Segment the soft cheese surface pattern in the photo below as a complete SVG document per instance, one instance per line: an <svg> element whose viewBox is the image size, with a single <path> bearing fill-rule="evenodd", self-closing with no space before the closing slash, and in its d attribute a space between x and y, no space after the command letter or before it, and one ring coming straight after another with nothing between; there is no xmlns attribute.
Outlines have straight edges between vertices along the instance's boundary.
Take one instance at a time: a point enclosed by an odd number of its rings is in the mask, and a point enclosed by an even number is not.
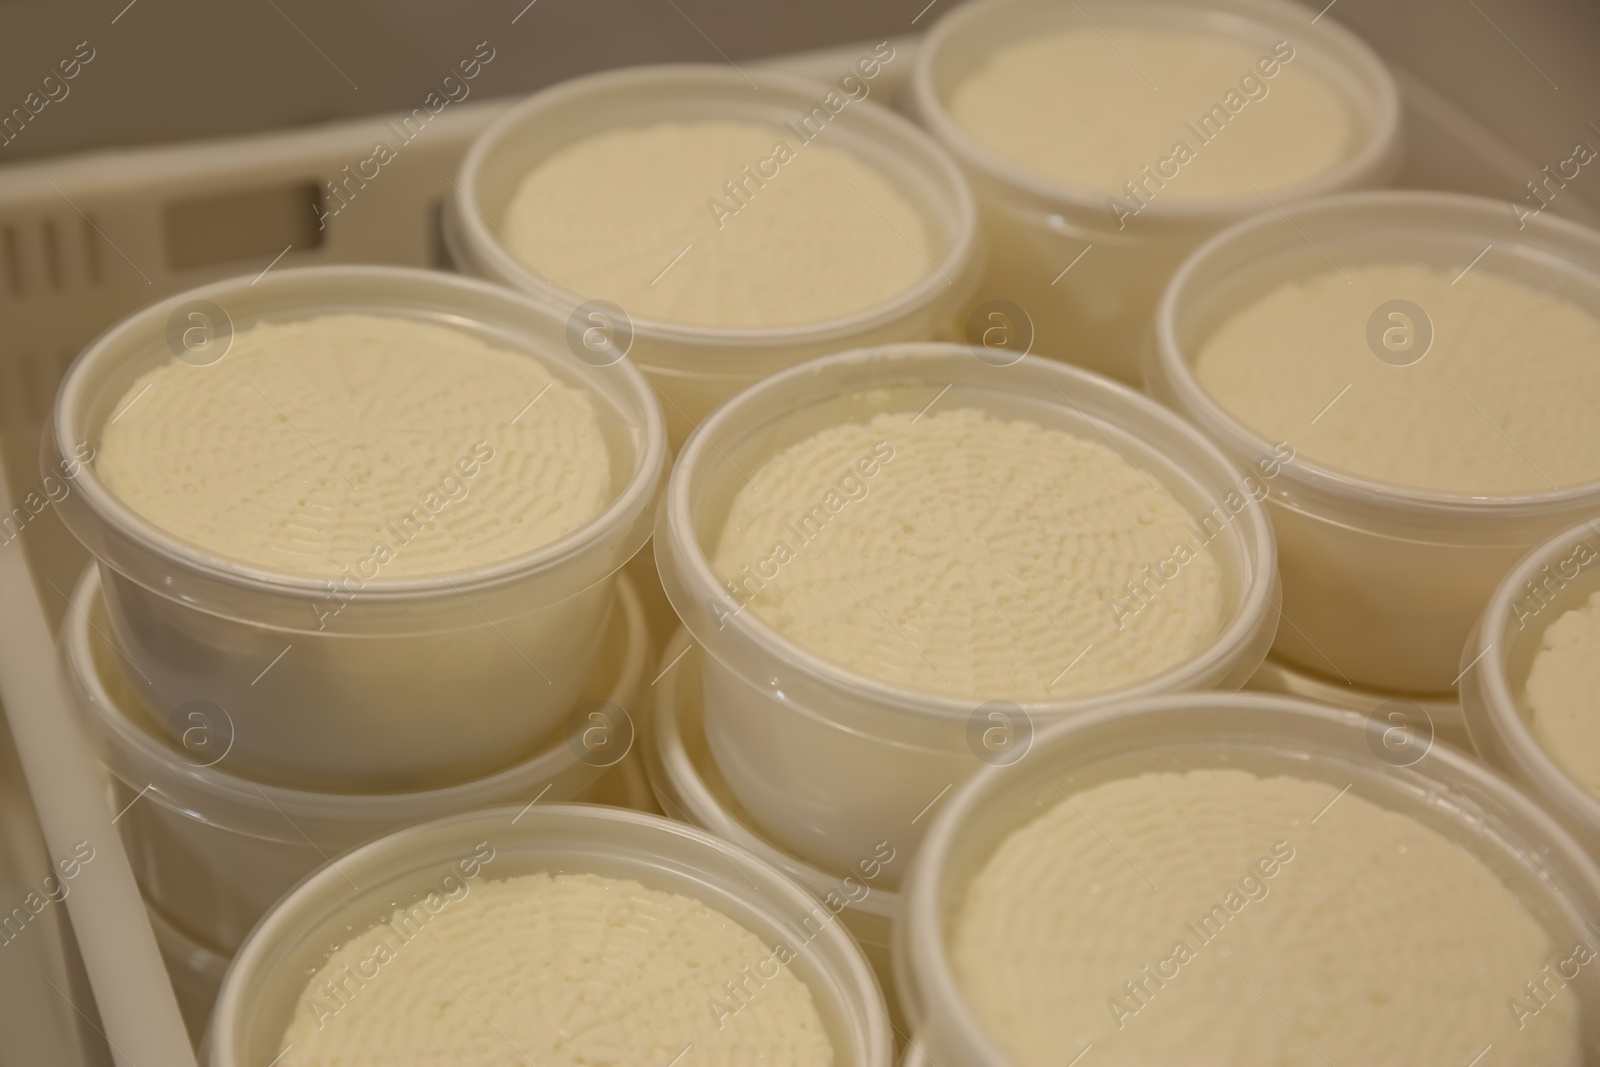
<svg viewBox="0 0 1600 1067"><path fill-rule="evenodd" d="M1312 178L1340 164L1354 149L1353 117L1330 85L1308 68L1305 56L1204 31L1156 30L1106 24L1049 33L1000 48L954 89L948 106L955 121L989 149L1043 176L1118 195L1129 209L1139 204L1125 190L1130 181L1154 202L1255 195ZM1274 75L1265 78L1257 64L1264 60Z"/></svg>
<svg viewBox="0 0 1600 1067"><path fill-rule="evenodd" d="M1222 406L1270 441L1287 440L1303 457L1355 475L1404 487L1468 494L1541 492L1600 479L1600 420L1594 416L1600 385L1600 320L1569 301L1496 274L1487 261L1464 272L1403 263L1353 264L1283 283L1231 315L1201 344L1194 367L1201 384ZM1374 315L1379 319L1378 348L1386 353L1384 331L1395 346L1422 345L1431 327L1432 342L1416 362L1398 366L1380 359L1368 337ZM1402 299L1423 312L1383 309ZM1389 358L1407 361L1423 350L1411 347Z"/></svg>
<svg viewBox="0 0 1600 1067"><path fill-rule="evenodd" d="M981 700L1050 701L1111 689L1143 680L1192 657L1215 638L1224 621L1224 590L1220 568L1185 508L1161 485L1101 442L966 408L922 413L888 413L827 428L767 459L735 497L711 563L731 596L802 648L861 675L933 693ZM1147 580L1146 567L1164 569L1172 578L1146 582L1151 596L1134 597L1125 583Z"/></svg>
<svg viewBox="0 0 1600 1067"><path fill-rule="evenodd" d="M833 1049L806 984L772 960L774 950L749 931L696 900L593 874L538 874L494 881L458 883L466 891L407 926L402 913L349 939L310 979L284 1036L284 1067L583 1067L648 1065L690 1067L830 1067ZM730 982L745 988L742 1004L725 989Z"/></svg>
<svg viewBox="0 0 1600 1067"><path fill-rule="evenodd" d="M298 575L366 580L426 576L500 562L552 542L598 516L612 498L611 462L598 404L588 393L558 380L538 361L447 325L396 316L335 314L296 321L263 323L238 332L224 358L205 367L174 359L132 383L104 430L94 467L111 491L135 511L164 530L224 557Z"/></svg>
<svg viewBox="0 0 1600 1067"><path fill-rule="evenodd" d="M952 919L949 950L959 983L987 1033L1019 1067L1058 1067L1092 1044L1084 1060L1115 1067L1357 1064L1380 1067L1470 1063L1491 1045L1498 1062L1547 1067L1578 1064L1578 993L1548 981L1543 1006L1523 986L1544 981L1546 964L1569 959L1571 974L1600 964L1576 962L1571 944L1555 945L1533 916L1479 859L1430 828L1326 782L1222 769L1121 778L1049 801L1040 815L1006 837L974 876Z"/></svg>
<svg viewBox="0 0 1600 1067"><path fill-rule="evenodd" d="M594 135L551 155L524 178L506 210L505 232L513 257L560 288L588 299L608 299L633 317L718 328L749 329L803 325L841 318L883 303L930 275L941 256L918 209L887 175L846 149L831 126L808 143L783 127L731 122L693 122L620 129Z"/></svg>
<svg viewBox="0 0 1600 1067"><path fill-rule="evenodd" d="M1530 729L1547 753L1593 796L1600 799L1600 593L1595 593L1584 603L1558 617L1544 633L1527 679L1524 704Z"/></svg>

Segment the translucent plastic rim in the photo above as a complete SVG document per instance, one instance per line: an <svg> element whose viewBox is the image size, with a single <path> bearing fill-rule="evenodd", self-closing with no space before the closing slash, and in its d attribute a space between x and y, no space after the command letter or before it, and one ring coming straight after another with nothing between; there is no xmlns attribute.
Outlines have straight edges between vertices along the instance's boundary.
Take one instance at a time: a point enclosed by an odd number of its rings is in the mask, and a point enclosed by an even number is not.
<svg viewBox="0 0 1600 1067"><path fill-rule="evenodd" d="M756 854L781 869L814 894L838 882L820 869L776 848L725 808L707 785L685 745L677 714L679 700L699 700L699 694L690 687L679 685L676 673L669 679L663 679L652 708L647 765L657 797L665 799L674 808L681 806L685 820ZM848 908L890 920L898 907L899 892L873 887L866 898ZM695 656L697 646L681 627L667 643L661 660L665 666L678 659Z"/></svg>
<svg viewBox="0 0 1600 1067"><path fill-rule="evenodd" d="M184 291L127 316L92 341L70 365L57 395L43 459L72 456L77 442L97 440L101 427L84 425L77 414L106 372L161 338L169 316L181 306L201 299L218 303L261 284L255 293L304 290L308 315L329 311L315 296L322 284L335 280L393 282L430 287L444 299L460 293L495 302L527 321L545 322L549 315L526 295L483 281L428 270L379 266L329 266L282 269L262 278L238 277ZM624 358L604 369L616 375L645 427L630 479L602 513L574 531L537 549L491 564L420 578L374 578L362 586L361 599L378 602L459 597L462 591L491 589L567 567L608 541L621 538L651 509L667 455L665 422L653 389L637 368ZM74 477L76 494L95 520L138 551L179 572L270 597L325 597L328 581L235 560L176 537L123 503L98 477L93 462L87 462ZM529 334L527 348L553 352L549 338ZM143 587L150 587L118 561L104 561ZM631 556L649 538L646 531L627 554ZM79 540L91 543L73 527L84 522L68 523Z"/></svg>
<svg viewBox="0 0 1600 1067"><path fill-rule="evenodd" d="M1587 538L1600 543L1600 517L1564 531L1527 555L1508 573L1489 599L1481 620L1462 656L1474 658L1467 668L1475 678L1477 693L1463 692L1464 702L1470 709L1466 720L1475 745L1486 759L1498 748L1509 758L1509 770L1595 832L1600 834L1600 801L1579 785L1533 736L1519 712L1508 672L1510 647L1500 639L1513 621L1513 603L1527 583L1576 543Z"/></svg>
<svg viewBox="0 0 1600 1067"><path fill-rule="evenodd" d="M1246 219L1211 237L1186 259L1164 291L1156 314L1154 357L1162 385L1174 394L1179 410L1234 454L1270 455L1273 445L1217 402L1201 385L1178 338L1178 321L1203 283L1197 279L1218 255L1226 254L1235 243L1247 242L1258 232L1311 216L1350 216L1349 230L1362 229L1362 212L1372 208L1411 208L1419 213L1418 225L1446 233L1460 233L1459 223L1432 220L1421 214L1430 210L1469 213L1481 221L1504 223L1507 213L1503 202L1461 194L1429 191L1379 191L1342 194L1293 204ZM1490 517L1519 518L1565 511L1592 499L1600 509L1600 479L1555 491L1511 494L1477 495L1402 487L1347 474L1299 455L1282 466L1282 477L1317 499L1333 501L1351 514L1391 520L1398 516L1439 523L1448 532L1448 520ZM1600 233L1547 213L1527 221L1527 239L1556 238L1590 245L1600 263Z"/></svg>
<svg viewBox="0 0 1600 1067"><path fill-rule="evenodd" d="M1292 32L1301 42L1315 45L1320 55L1365 85L1372 96L1370 109L1347 100L1367 128L1360 148L1336 167L1298 184L1271 189L1275 200L1306 197L1381 180L1398 167L1402 112L1398 89L1388 69L1364 41L1334 23L1309 25L1298 7L1237 3L1208 7L1140 0L1133 5L1097 3L1093 6L1125 16L1130 9L1151 13L1166 12L1184 22L1225 34L1246 24L1277 32ZM1004 18L1037 24L1039 11L1054 10L1056 5L1036 0L979 0L952 9L934 24L918 52L911 87L920 117L940 141L966 165L1003 186L1017 188L1039 201L1058 204L1076 212L1105 214L1105 200L1116 192L1050 179L1009 160L968 133L948 112L933 71L943 48L989 19ZM1216 224L1260 211L1260 196L1246 196L1153 202L1140 211L1141 218L1183 224ZM1012 36L1018 41L1028 36L1027 28L1020 25Z"/></svg>
<svg viewBox="0 0 1600 1067"><path fill-rule="evenodd" d="M973 813L1005 798L1015 769L991 766L957 788L929 828L915 859L895 931L895 971L908 1016L919 1022L936 1017L958 1044L951 1062L996 1065L1008 1063L962 995L946 947L944 870ZM1217 732L1205 739L1206 746L1268 748L1301 755L1305 764L1320 760L1338 761L1341 754L1319 739L1315 749L1300 738L1327 735L1334 729L1350 737L1342 749L1365 749L1366 717L1307 701L1262 694L1207 693L1170 695L1102 709L1054 726L1037 736L1021 768L1048 761L1060 772L1130 752L1167 746L1168 739L1147 740L1139 725L1191 709L1239 710L1253 716L1248 725ZM1600 868L1558 822L1504 779L1467 756L1435 745L1420 762L1408 768L1391 768L1372 757L1373 775L1394 776L1398 783L1392 793L1413 798L1404 806L1437 815L1421 788L1426 783L1469 784L1533 830L1570 866L1582 883L1580 891L1600 899ZM1111 750L1096 750L1085 760L1074 752L1074 740L1111 727L1122 728L1125 738ZM1561 901L1575 915L1583 910L1564 892ZM1195 748L1195 740L1184 736L1177 742ZM1281 720L1269 730L1261 724L1273 718ZM1463 810L1456 821L1467 821Z"/></svg>
<svg viewBox="0 0 1600 1067"><path fill-rule="evenodd" d="M97 740L108 769L130 789L149 788L149 799L181 817L249 836L280 840L263 831L267 825L281 827L285 813L323 825L348 821L356 825L422 819L442 809L464 809L474 806L473 795L514 788L520 780L537 785L579 765L578 757L562 737L553 737L545 749L510 767L454 785L404 793L326 793L258 783L215 766L203 766L183 760L169 744L138 725L108 692L92 652L91 616L102 587L98 570L91 562L75 587L71 610L64 619L61 639L63 663L82 723ZM618 579L616 596L626 634L625 651L607 699L625 708L635 704L648 652L648 634L641 603L627 574ZM301 843L295 836L280 839Z"/></svg>
<svg viewBox="0 0 1600 1067"><path fill-rule="evenodd" d="M658 518L656 552L668 596L712 603L725 594L695 533L691 504L691 480L699 467L724 461L715 442L719 432L742 419L747 406L769 406L807 379L824 376L834 369L879 362L890 372L955 356L981 365L980 348L934 342L915 342L857 349L807 362L765 379L731 399L711 415L685 445L674 466ZM1244 563L1238 600L1226 625L1198 655L1131 687L1060 701L1015 703L1030 714L1047 718L1070 715L1115 700L1133 699L1171 690L1216 668L1277 614L1277 545L1263 501L1251 501L1226 528ZM734 640L807 676L814 683L850 699L867 698L879 706L920 717L959 722L971 716L973 701L896 686L850 671L801 648L749 610L723 615L721 637L696 627L695 612L673 605L706 654L753 685L766 684L729 664L717 651ZM1165 466L1188 475L1200 471L1239 485L1243 476L1230 458L1172 411L1120 383L1058 361L1029 356L1014 364L1060 380L1059 391L1069 397L1098 393L1129 417L1155 419L1186 440L1186 455L1164 455ZM1114 425L1131 433L1118 419L1086 416L1092 422Z"/></svg>
<svg viewBox="0 0 1600 1067"><path fill-rule="evenodd" d="M941 146L915 125L872 100L861 100L835 118L859 126L867 133L886 130L916 144L925 157L917 163L937 175L940 185L953 194L946 206L957 220L954 240L932 274L884 303L847 316L804 325L754 329L724 329L639 317L630 319L635 335L678 344L717 348L763 348L819 343L853 336L884 325L937 301L978 255L977 207L966 178ZM653 87L699 83L708 96L744 94L750 84L740 72L709 64L670 64L618 69L567 80L539 92L501 115L473 142L459 170L452 199L454 223L466 236L468 255L484 257L500 277L521 279L521 289L574 308L586 299L535 276L504 248L474 202L481 176L504 141L529 115L620 88L635 88L647 94ZM751 69L748 74L762 86L807 100L818 99L828 91L826 85L769 70Z"/></svg>
<svg viewBox="0 0 1600 1067"><path fill-rule="evenodd" d="M592 828L574 854L576 867L597 854L643 858L627 844L605 840L607 826L623 826L698 853L693 861L677 855L655 866L680 874L723 869L731 864L744 876L735 883L711 876L724 890L769 914L774 905L796 914L812 914L823 905L779 870L753 854L688 824L625 809L581 804L533 806L521 812L515 806L491 808L435 820L379 838L342 856L337 869L330 865L313 872L282 897L253 928L230 965L212 1016L206 1042L212 1064L236 1064L244 1023L258 1010L248 997L256 983L277 964L277 946L298 940L349 892L346 874L364 886L393 877L389 867L418 847L431 850L445 837L465 842L485 835L495 843L538 840L541 834ZM813 997L838 996L865 1067L890 1067L893 1045L880 986L858 943L842 923L829 923L800 951L830 983L829 990L810 989Z"/></svg>

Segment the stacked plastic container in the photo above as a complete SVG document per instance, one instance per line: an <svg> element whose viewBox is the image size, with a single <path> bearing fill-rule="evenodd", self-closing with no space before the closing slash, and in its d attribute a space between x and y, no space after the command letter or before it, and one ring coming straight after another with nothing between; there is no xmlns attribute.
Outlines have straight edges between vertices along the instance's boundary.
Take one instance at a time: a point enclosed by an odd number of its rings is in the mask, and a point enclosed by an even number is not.
<svg viewBox="0 0 1600 1067"><path fill-rule="evenodd" d="M661 395L674 447L718 404L766 376L810 358L863 345L926 338L950 329L977 281L983 258L972 194L953 162L923 131L867 97L837 106L825 104L831 87L760 70L744 74L724 66L685 65L623 69L577 79L544 91L506 113L473 145L461 169L449 207L446 235L453 257L464 272L524 291L565 324L577 315L584 329L598 324L644 372ZM655 321L620 310L594 323L579 311L595 294L569 294L542 277L537 267L505 237L505 211L521 179L538 165L577 142L610 131L667 122L734 122L800 126L816 107L829 117L825 142L863 160L890 180L918 208L933 243L923 253L933 269L921 282L888 301L841 319L798 326L728 329ZM872 77L854 67L844 74L865 90ZM868 50L863 61L878 62Z"/></svg>
<svg viewBox="0 0 1600 1067"><path fill-rule="evenodd" d="M1038 736L1032 757L1011 769L987 771L956 795L931 831L914 868L895 930L896 969L904 1009L916 1027L917 1047L906 1063L1003 1065L1012 1062L998 1047L1004 1036L977 1017L950 954L951 919L970 883L1000 841L1085 785L1144 774L1240 769L1264 778L1279 775L1325 783L1331 795L1354 794L1389 812L1418 821L1481 860L1543 926L1553 946L1586 943L1593 935L1587 925L1600 907L1600 867L1555 820L1500 777L1460 753L1439 746L1410 768L1373 758L1369 720L1356 713L1276 696L1201 694L1136 701L1093 713ZM1587 974L1569 988L1582 1029L1581 1048L1593 1049L1600 1018L1600 982ZM1313 812L1285 831L1310 852ZM1518 989L1510 975L1484 976L1485 989L1504 976L1506 990ZM1485 1008L1504 1005L1485 997Z"/></svg>
<svg viewBox="0 0 1600 1067"><path fill-rule="evenodd" d="M1297 626L1281 628L1275 653L1302 672L1343 679L1362 689L1435 697L1450 693L1461 671L1460 650L1495 585L1518 558L1559 530L1600 512L1600 482L1521 493L1445 493L1391 486L1338 471L1305 456L1285 466L1269 500L1280 549L1285 613ZM1420 263L1456 273L1493 245L1495 261L1481 267L1600 309L1600 234L1548 215L1522 225L1498 202L1443 193L1391 191L1322 199L1249 220L1216 237L1186 261L1162 298L1147 377L1151 390L1199 426L1241 464L1273 455L1274 444L1235 417L1203 389L1191 364L1203 339L1242 304L1274 284L1329 270L1323 255L1348 266L1376 262Z"/></svg>
<svg viewBox="0 0 1600 1067"><path fill-rule="evenodd" d="M734 795L772 838L806 862L843 874L884 840L909 855L926 826L917 816L941 791L1007 754L974 747L969 736L980 702L887 685L820 660L731 599L711 570L709 557L743 477L776 453L830 424L896 411L915 414L945 387L941 404L1031 421L1096 442L1106 439L1177 498L1196 519L1231 494L1244 494L1243 475L1188 425L1143 396L1098 376L1053 361L1023 360L1009 366L991 366L963 345L921 344L858 350L810 363L764 381L718 410L680 454L667 490L656 538L657 563L669 598L704 654L700 697L709 749ZM1068 701L1015 704L1019 735L1111 702L1157 693L1240 686L1259 668L1276 626L1275 549L1264 510L1252 503L1223 528L1214 548L1223 573L1228 617L1206 648L1180 665L1121 690Z"/></svg>
<svg viewBox="0 0 1600 1067"><path fill-rule="evenodd" d="M300 879L373 836L444 814L500 803L627 796L625 757L650 642L636 593L617 572L648 538L667 447L660 408L632 366L595 368L572 357L528 302L505 290L440 274L376 267L299 270L214 285L161 302L119 323L84 352L63 382L46 450L73 457L79 442L96 443L132 380L174 356L169 326L199 307L209 314L200 362L224 358L233 330L351 310L451 323L507 345L589 392L604 415L619 491L598 518L561 540L507 563L425 579L373 580L332 613L324 606L333 583L241 564L159 530L114 496L86 463L62 518L97 558L75 591L62 638L65 669L93 746L110 771L119 827L169 956L194 991L190 1016L197 1028L205 1016L204 988L274 901ZM604 710L606 737L587 732L589 707Z"/></svg>
<svg viewBox="0 0 1600 1067"><path fill-rule="evenodd" d="M1136 385L1140 380L1140 350L1165 283L1185 257L1206 238L1230 224L1283 203L1329 193L1383 186L1393 179L1402 159L1399 96L1391 76L1365 43L1327 20L1311 28L1298 5L1250 0L1216 3L1092 3L1064 5L1042 0L982 0L954 10L931 29L917 60L912 99L918 117L960 163L973 185L990 254L979 297L1018 304L1032 320L1036 350ZM1353 117L1356 142L1338 165L1289 189L1177 201L1147 185L1152 198L1131 221L1108 208L1108 200L1125 192L1074 185L1033 172L999 153L958 122L948 109L953 91L1001 49L1087 23L1099 31L1118 26L1170 33L1214 33L1269 49L1275 41L1292 40L1297 64L1308 66L1337 90ZM1231 78L1261 75L1251 68L1217 74L1219 97ZM1195 137L1179 127L1172 132L1191 140ZM1081 255L1084 270L1070 269Z"/></svg>
<svg viewBox="0 0 1600 1067"><path fill-rule="evenodd" d="M1539 800L1592 851L1600 850L1600 799L1573 769L1589 757L1586 751L1563 752L1538 737L1531 725L1535 716L1528 704L1527 685L1535 660L1552 625L1568 613L1582 608L1600 588L1600 520L1598 516L1559 534L1530 552L1507 573L1485 606L1462 655L1462 699L1474 746L1487 762L1501 770Z"/></svg>

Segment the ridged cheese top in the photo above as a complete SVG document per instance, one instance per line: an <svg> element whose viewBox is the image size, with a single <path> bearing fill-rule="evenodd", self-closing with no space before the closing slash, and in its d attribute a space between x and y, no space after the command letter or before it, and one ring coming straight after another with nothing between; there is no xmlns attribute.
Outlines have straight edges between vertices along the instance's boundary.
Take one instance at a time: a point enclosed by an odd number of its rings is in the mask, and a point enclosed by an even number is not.
<svg viewBox="0 0 1600 1067"><path fill-rule="evenodd" d="M778 452L748 474L731 507L713 555L712 568L728 592L729 610L750 610L806 650L861 675L928 692L978 700L1047 701L1094 693L1141 681L1192 657L1213 641L1224 623L1224 583L1207 534L1168 489L1100 441L966 409L886 414L830 427Z"/></svg>
<svg viewBox="0 0 1600 1067"><path fill-rule="evenodd" d="M808 987L756 935L695 899L592 873L537 874L486 882L456 880L453 896L436 895L349 939L311 976L284 1036L283 1067L499 1067L522 1063L544 1067L594 1067L598 1064L721 1067L830 1067L833 1049Z"/></svg>
<svg viewBox="0 0 1600 1067"><path fill-rule="evenodd" d="M610 456L598 404L584 391L555 378L539 361L450 326L400 316L334 314L301 320L263 323L238 332L222 359L202 367L174 358L131 384L104 429L94 468L107 487L134 511L173 535L225 557L297 575L368 580L441 574L506 560L552 542L600 515L612 497Z"/></svg>
<svg viewBox="0 0 1600 1067"><path fill-rule="evenodd" d="M1001 841L969 885L951 924L950 951L958 982L986 1031L1018 1067L1058 1067L1092 1045L1084 1060L1109 1067L1360 1064L1369 1067L1471 1062L1493 1046L1485 1061L1554 1067L1579 1064L1579 992L1562 981L1599 965L1592 936L1581 945L1555 943L1526 907L1479 858L1435 830L1328 782L1219 769L1125 777L1050 800L1048 809Z"/></svg>
<svg viewBox="0 0 1600 1067"><path fill-rule="evenodd" d="M708 121L659 124L601 132L551 155L525 176L507 208L503 237L517 261L568 292L618 304L629 316L717 328L754 329L812 324L842 318L892 299L929 275L940 257L920 211L886 174L841 146L830 127L804 141L809 128Z"/></svg>

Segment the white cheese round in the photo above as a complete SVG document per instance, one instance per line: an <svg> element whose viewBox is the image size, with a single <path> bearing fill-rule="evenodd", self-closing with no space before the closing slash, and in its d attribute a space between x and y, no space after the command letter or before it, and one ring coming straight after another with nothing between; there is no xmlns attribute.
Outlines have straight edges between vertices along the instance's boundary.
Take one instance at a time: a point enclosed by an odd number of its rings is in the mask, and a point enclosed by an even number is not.
<svg viewBox="0 0 1600 1067"><path fill-rule="evenodd" d="M514 257L557 286L588 299L607 299L631 316L722 329L754 329L804 325L837 319L884 303L928 277L940 257L920 212L885 174L830 142L827 130L806 141L808 128L708 121L661 124L603 132L550 155L524 178L507 207L504 236Z"/></svg>
<svg viewBox="0 0 1600 1067"><path fill-rule="evenodd" d="M1108 1067L1174 1063L1203 1067L1238 1065L1410 1067L1425 1063L1470 1063L1490 1045L1498 1062L1551 1066L1580 1064L1578 995L1559 978L1599 964L1590 945L1553 944L1544 928L1480 860L1433 829L1325 782L1221 769L1145 775L1111 781L1067 796L1001 842L970 883L951 924L950 951L958 982L988 1034L1019 1067L1056 1067L1093 1045L1085 1060Z"/></svg>
<svg viewBox="0 0 1600 1067"><path fill-rule="evenodd" d="M597 404L586 392L556 379L540 362L450 326L397 316L334 314L296 321L263 323L239 331L221 360L201 367L175 358L132 383L105 426L94 463L97 474L124 503L161 529L219 555L296 575L333 578L350 571L364 580L435 575L503 561L550 543L599 516L612 497L611 459Z"/></svg>
<svg viewBox="0 0 1600 1067"><path fill-rule="evenodd" d="M1170 492L1103 443L970 409L880 414L869 421L836 425L784 449L748 474L730 509L710 564L731 598L808 651L866 677L933 693L979 700L1052 701L1141 682L1196 655L1221 632L1225 610L1222 572L1208 545L1220 531L1199 524Z"/></svg>
<svg viewBox="0 0 1600 1067"><path fill-rule="evenodd" d="M458 882L459 895L432 897L349 939L311 976L283 1039L283 1067L500 1067L509 1063L544 1067L693 1064L703 1067L830 1067L833 1049L808 987L787 969L788 956L701 902L629 881L590 874L537 874L503 880Z"/></svg>

